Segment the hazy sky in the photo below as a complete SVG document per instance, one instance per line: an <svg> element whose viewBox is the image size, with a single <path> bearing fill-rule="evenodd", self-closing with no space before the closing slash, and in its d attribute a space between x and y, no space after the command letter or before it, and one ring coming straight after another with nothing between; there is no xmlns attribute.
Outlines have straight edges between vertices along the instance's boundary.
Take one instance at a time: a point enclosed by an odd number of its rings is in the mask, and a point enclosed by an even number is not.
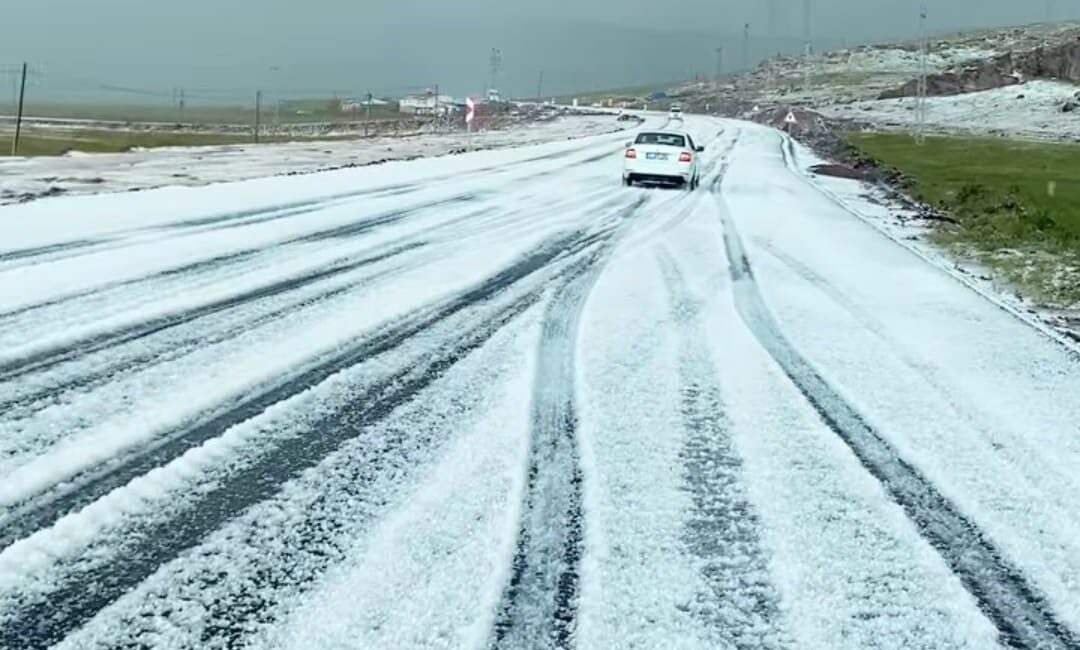
<svg viewBox="0 0 1080 650"><path fill-rule="evenodd" d="M121 100L160 96L167 102L173 87L183 86L191 97L244 98L259 88L280 96L309 92L398 94L436 83L458 95L482 91L487 82L489 52L496 47L503 51L502 89L513 95L534 95L540 71L545 71L545 94L683 78L694 73L711 74L715 67L714 46L724 43L730 68L741 64L741 26L752 22L752 59L780 50L798 51L802 32L802 0L6 0L1 12L5 27L0 43L0 70L25 59L45 70L37 82L38 92ZM909 36L916 32L919 0L813 0L812 36L824 45ZM1037 21L1046 18L1047 0L928 0L931 28L937 31ZM1080 0L1056 0L1057 17L1080 17Z"/></svg>

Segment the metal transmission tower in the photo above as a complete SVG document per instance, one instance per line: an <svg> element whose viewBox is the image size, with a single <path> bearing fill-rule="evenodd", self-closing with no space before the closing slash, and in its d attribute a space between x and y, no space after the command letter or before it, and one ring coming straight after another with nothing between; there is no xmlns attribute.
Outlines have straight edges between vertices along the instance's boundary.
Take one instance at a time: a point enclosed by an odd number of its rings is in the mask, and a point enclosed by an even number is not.
<svg viewBox="0 0 1080 650"><path fill-rule="evenodd" d="M490 67L491 80L490 91L498 91L498 81L502 66L502 52L497 48L493 48L491 51L489 63Z"/></svg>
<svg viewBox="0 0 1080 650"><path fill-rule="evenodd" d="M804 59L803 63L804 71L804 89L809 90L811 82L811 60L813 51L812 47L811 16L811 0L803 0L803 17Z"/></svg>
<svg viewBox="0 0 1080 650"><path fill-rule="evenodd" d="M927 112L928 76L928 56L929 45L927 25L928 14L927 5L923 4L920 9L919 35L920 43L920 70L917 87L916 122L916 128L915 139L918 144L922 144L925 140Z"/></svg>
<svg viewBox="0 0 1080 650"><path fill-rule="evenodd" d="M716 83L718 87L721 83L724 72L724 49L722 46L716 48Z"/></svg>
<svg viewBox="0 0 1080 650"><path fill-rule="evenodd" d="M1056 4L1055 0L1046 0L1046 22L1053 22L1057 19Z"/></svg>

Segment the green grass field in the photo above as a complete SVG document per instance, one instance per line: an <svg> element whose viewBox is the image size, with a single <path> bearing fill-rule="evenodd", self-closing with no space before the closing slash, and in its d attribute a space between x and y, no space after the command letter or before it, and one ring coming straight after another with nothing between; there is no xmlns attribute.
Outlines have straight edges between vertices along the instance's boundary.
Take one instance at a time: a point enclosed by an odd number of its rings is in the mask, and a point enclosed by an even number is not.
<svg viewBox="0 0 1080 650"><path fill-rule="evenodd" d="M182 112L177 106L146 104L87 104L30 102L24 112L30 117L91 120L142 123L229 124L253 124L255 115L254 106L202 105L188 104ZM283 101L280 106L276 100L266 99L262 109L262 120L266 123L275 123L280 117L281 123L327 122L343 122L365 118L365 111L361 110L355 114L341 111L337 101L319 99L309 100ZM395 105L372 106L372 119L385 119L399 116Z"/></svg>
<svg viewBox="0 0 1080 650"><path fill-rule="evenodd" d="M935 237L940 242L983 263L1035 298L1052 305L1075 305L1080 303L1080 145L1040 143L995 138L931 137L919 146L909 134L852 134L848 142L883 165L901 170L910 181L909 189L915 198L948 212L959 223L943 227Z"/></svg>
<svg viewBox="0 0 1080 650"><path fill-rule="evenodd" d="M175 146L195 146L249 143L254 139L250 133L197 133L179 129L172 131L159 127L154 130L137 130L140 124L154 123L208 126L215 125L249 125L253 131L255 112L253 108L238 106L186 106L182 113L177 107L146 104L104 104L30 103L25 112L30 117L130 123L136 129L131 131L112 130L91 124L85 126L65 125L52 128L29 126L23 130L19 155L37 156L59 155L72 150L94 153L127 151L133 148L151 148ZM365 120L366 112L362 107L356 111L341 112L339 101L319 99L266 102L259 117L265 129L272 129L277 125L292 125L304 123L345 123ZM371 118L375 121L401 118L395 105L372 105ZM311 137L275 137L264 133L261 142L336 139L343 136ZM0 131L0 156L10 155L11 131Z"/></svg>
<svg viewBox="0 0 1080 650"><path fill-rule="evenodd" d="M123 152L135 148L152 148L174 146L193 146L250 143L252 136L194 133L130 132L98 130L71 130L49 129L24 131L20 139L19 154L25 156L55 156L74 150L90 153L104 153ZM2 132L0 136L0 156L9 155L11 132Z"/></svg>
<svg viewBox="0 0 1080 650"><path fill-rule="evenodd" d="M20 139L19 156L57 156L73 150L88 153L116 153L128 151L135 148L153 148L187 146L204 146L238 144L252 144L253 134L227 134L155 131L128 131L81 129L31 129L23 132ZM312 141L349 139L349 136L304 137L298 136L281 137L264 134L260 138L260 143ZM0 157L10 156L12 135L10 131L0 131Z"/></svg>
<svg viewBox="0 0 1080 650"><path fill-rule="evenodd" d="M560 95L555 97L556 103L561 104L569 104L576 98L582 106L588 106L594 102L601 102L607 98L630 97L642 97L647 96L657 91L665 91L679 84L670 82L665 82L631 87L584 92L576 94Z"/></svg>

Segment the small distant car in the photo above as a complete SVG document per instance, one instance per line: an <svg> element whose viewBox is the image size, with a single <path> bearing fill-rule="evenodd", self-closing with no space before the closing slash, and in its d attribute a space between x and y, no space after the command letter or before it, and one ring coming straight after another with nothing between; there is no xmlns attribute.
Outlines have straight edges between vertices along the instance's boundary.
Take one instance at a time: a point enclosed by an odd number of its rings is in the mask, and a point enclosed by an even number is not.
<svg viewBox="0 0 1080 650"><path fill-rule="evenodd" d="M696 145L689 133L681 131L643 131L637 135L636 139L626 144L622 177L624 186L632 186L636 183L656 185L672 185L684 187L692 191L698 187L700 180L699 154L704 151L704 147Z"/></svg>
<svg viewBox="0 0 1080 650"><path fill-rule="evenodd" d="M671 107L669 113L670 119L675 120L681 121L683 118L683 111L681 105L676 104Z"/></svg>

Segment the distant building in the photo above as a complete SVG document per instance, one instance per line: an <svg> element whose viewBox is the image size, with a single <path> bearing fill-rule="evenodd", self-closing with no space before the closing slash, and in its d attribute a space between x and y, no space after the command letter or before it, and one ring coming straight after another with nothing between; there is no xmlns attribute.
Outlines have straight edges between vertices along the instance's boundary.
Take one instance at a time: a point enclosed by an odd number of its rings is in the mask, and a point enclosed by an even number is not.
<svg viewBox="0 0 1080 650"><path fill-rule="evenodd" d="M433 115L437 112L444 114L448 114L455 110L455 101L452 96L441 94L436 96L433 92L423 94L407 96L401 99L399 103L399 111L406 114L427 115Z"/></svg>
<svg viewBox="0 0 1080 650"><path fill-rule="evenodd" d="M369 101L365 98L360 99L352 98L340 100L339 108L342 113L346 113L365 110ZM372 106L384 106L390 103L384 100L372 98L370 102Z"/></svg>

